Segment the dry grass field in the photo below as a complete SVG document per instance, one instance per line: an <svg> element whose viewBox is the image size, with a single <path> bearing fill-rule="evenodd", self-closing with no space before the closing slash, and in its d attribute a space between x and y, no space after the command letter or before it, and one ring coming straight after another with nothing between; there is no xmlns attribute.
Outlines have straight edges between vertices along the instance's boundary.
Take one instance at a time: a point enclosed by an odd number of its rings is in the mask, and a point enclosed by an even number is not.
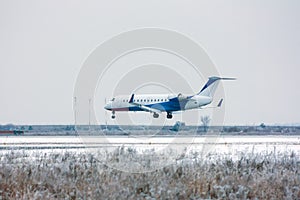
<svg viewBox="0 0 300 200"><path fill-rule="evenodd" d="M240 153L237 159L233 159L228 155L217 154L200 157L197 152L190 153L188 157L174 165L167 166L151 172L143 173L128 173L113 169L97 161L97 155L90 153L80 153L72 151L36 153L29 153L25 151L3 151L0 155L0 199L257 199L300 199L300 157L293 152L284 152L254 153L248 152ZM126 150L121 154L112 153L106 159L118 159L122 157L134 156L139 157L138 153Z"/></svg>

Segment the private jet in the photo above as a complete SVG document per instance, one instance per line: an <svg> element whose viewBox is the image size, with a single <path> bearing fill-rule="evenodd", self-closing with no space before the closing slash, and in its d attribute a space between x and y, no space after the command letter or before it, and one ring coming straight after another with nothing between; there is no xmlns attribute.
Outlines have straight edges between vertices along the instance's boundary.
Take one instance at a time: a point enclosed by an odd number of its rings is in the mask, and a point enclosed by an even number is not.
<svg viewBox="0 0 300 200"><path fill-rule="evenodd" d="M221 107L223 100L222 98L216 106L211 107L207 106L213 102L213 97L218 85L221 80L235 80L235 78L210 77L198 94L187 96L180 93L178 94L133 94L126 96L118 96L114 97L105 105L105 109L112 112L112 119L115 119L116 115L114 114L118 111L142 111L152 113L154 118L158 118L162 112L167 112L167 119L172 119L173 116L172 113L182 111L194 109L215 108Z"/></svg>

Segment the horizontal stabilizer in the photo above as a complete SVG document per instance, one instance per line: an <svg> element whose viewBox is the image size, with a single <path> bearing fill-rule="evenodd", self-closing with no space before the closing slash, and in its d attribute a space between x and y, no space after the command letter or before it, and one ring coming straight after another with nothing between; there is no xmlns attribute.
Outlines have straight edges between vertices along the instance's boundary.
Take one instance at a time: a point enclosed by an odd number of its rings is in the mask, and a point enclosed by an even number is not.
<svg viewBox="0 0 300 200"><path fill-rule="evenodd" d="M235 78L220 78L220 80L238 80Z"/></svg>
<svg viewBox="0 0 300 200"><path fill-rule="evenodd" d="M213 97L214 94L217 88L218 84L220 80L236 80L236 78L230 78L214 77L209 77L209 79L202 89L200 91L198 94L199 95Z"/></svg>

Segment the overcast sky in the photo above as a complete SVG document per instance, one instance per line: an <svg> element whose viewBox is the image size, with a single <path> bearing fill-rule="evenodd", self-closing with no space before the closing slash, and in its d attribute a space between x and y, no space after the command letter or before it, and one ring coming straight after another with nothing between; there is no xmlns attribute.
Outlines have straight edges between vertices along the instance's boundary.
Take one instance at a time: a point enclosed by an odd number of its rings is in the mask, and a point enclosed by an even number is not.
<svg viewBox="0 0 300 200"><path fill-rule="evenodd" d="M73 91L77 76L84 61L92 50L109 38L122 32L143 27L158 27L177 31L188 36L203 46L219 71L221 75L237 77L235 84L224 84L226 96L226 107L225 124L258 124L262 122L269 124L300 123L300 111L299 107L300 97L300 81L299 76L300 68L300 1L260 1L197 1L101 1L56 1L52 0L44 1L8 1L0 0L0 9L0 124L12 123L17 124L70 124L74 123L73 112Z"/></svg>

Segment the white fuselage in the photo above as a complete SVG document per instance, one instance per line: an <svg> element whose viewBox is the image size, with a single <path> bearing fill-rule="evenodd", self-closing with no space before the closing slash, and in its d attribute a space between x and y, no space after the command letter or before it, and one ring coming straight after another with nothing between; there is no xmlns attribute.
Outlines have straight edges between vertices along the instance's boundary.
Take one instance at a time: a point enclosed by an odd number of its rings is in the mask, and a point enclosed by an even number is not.
<svg viewBox="0 0 300 200"><path fill-rule="evenodd" d="M183 110L195 109L209 104L213 101L211 97L196 95L188 97L179 97L181 101L176 100L171 100L178 96L175 94L144 94L142 95L135 95L134 98L133 103L138 104L149 107L154 107L159 110L169 112ZM129 103L130 99L130 96L117 96L108 102L105 108L108 110L117 111L145 111L139 108L139 106Z"/></svg>

